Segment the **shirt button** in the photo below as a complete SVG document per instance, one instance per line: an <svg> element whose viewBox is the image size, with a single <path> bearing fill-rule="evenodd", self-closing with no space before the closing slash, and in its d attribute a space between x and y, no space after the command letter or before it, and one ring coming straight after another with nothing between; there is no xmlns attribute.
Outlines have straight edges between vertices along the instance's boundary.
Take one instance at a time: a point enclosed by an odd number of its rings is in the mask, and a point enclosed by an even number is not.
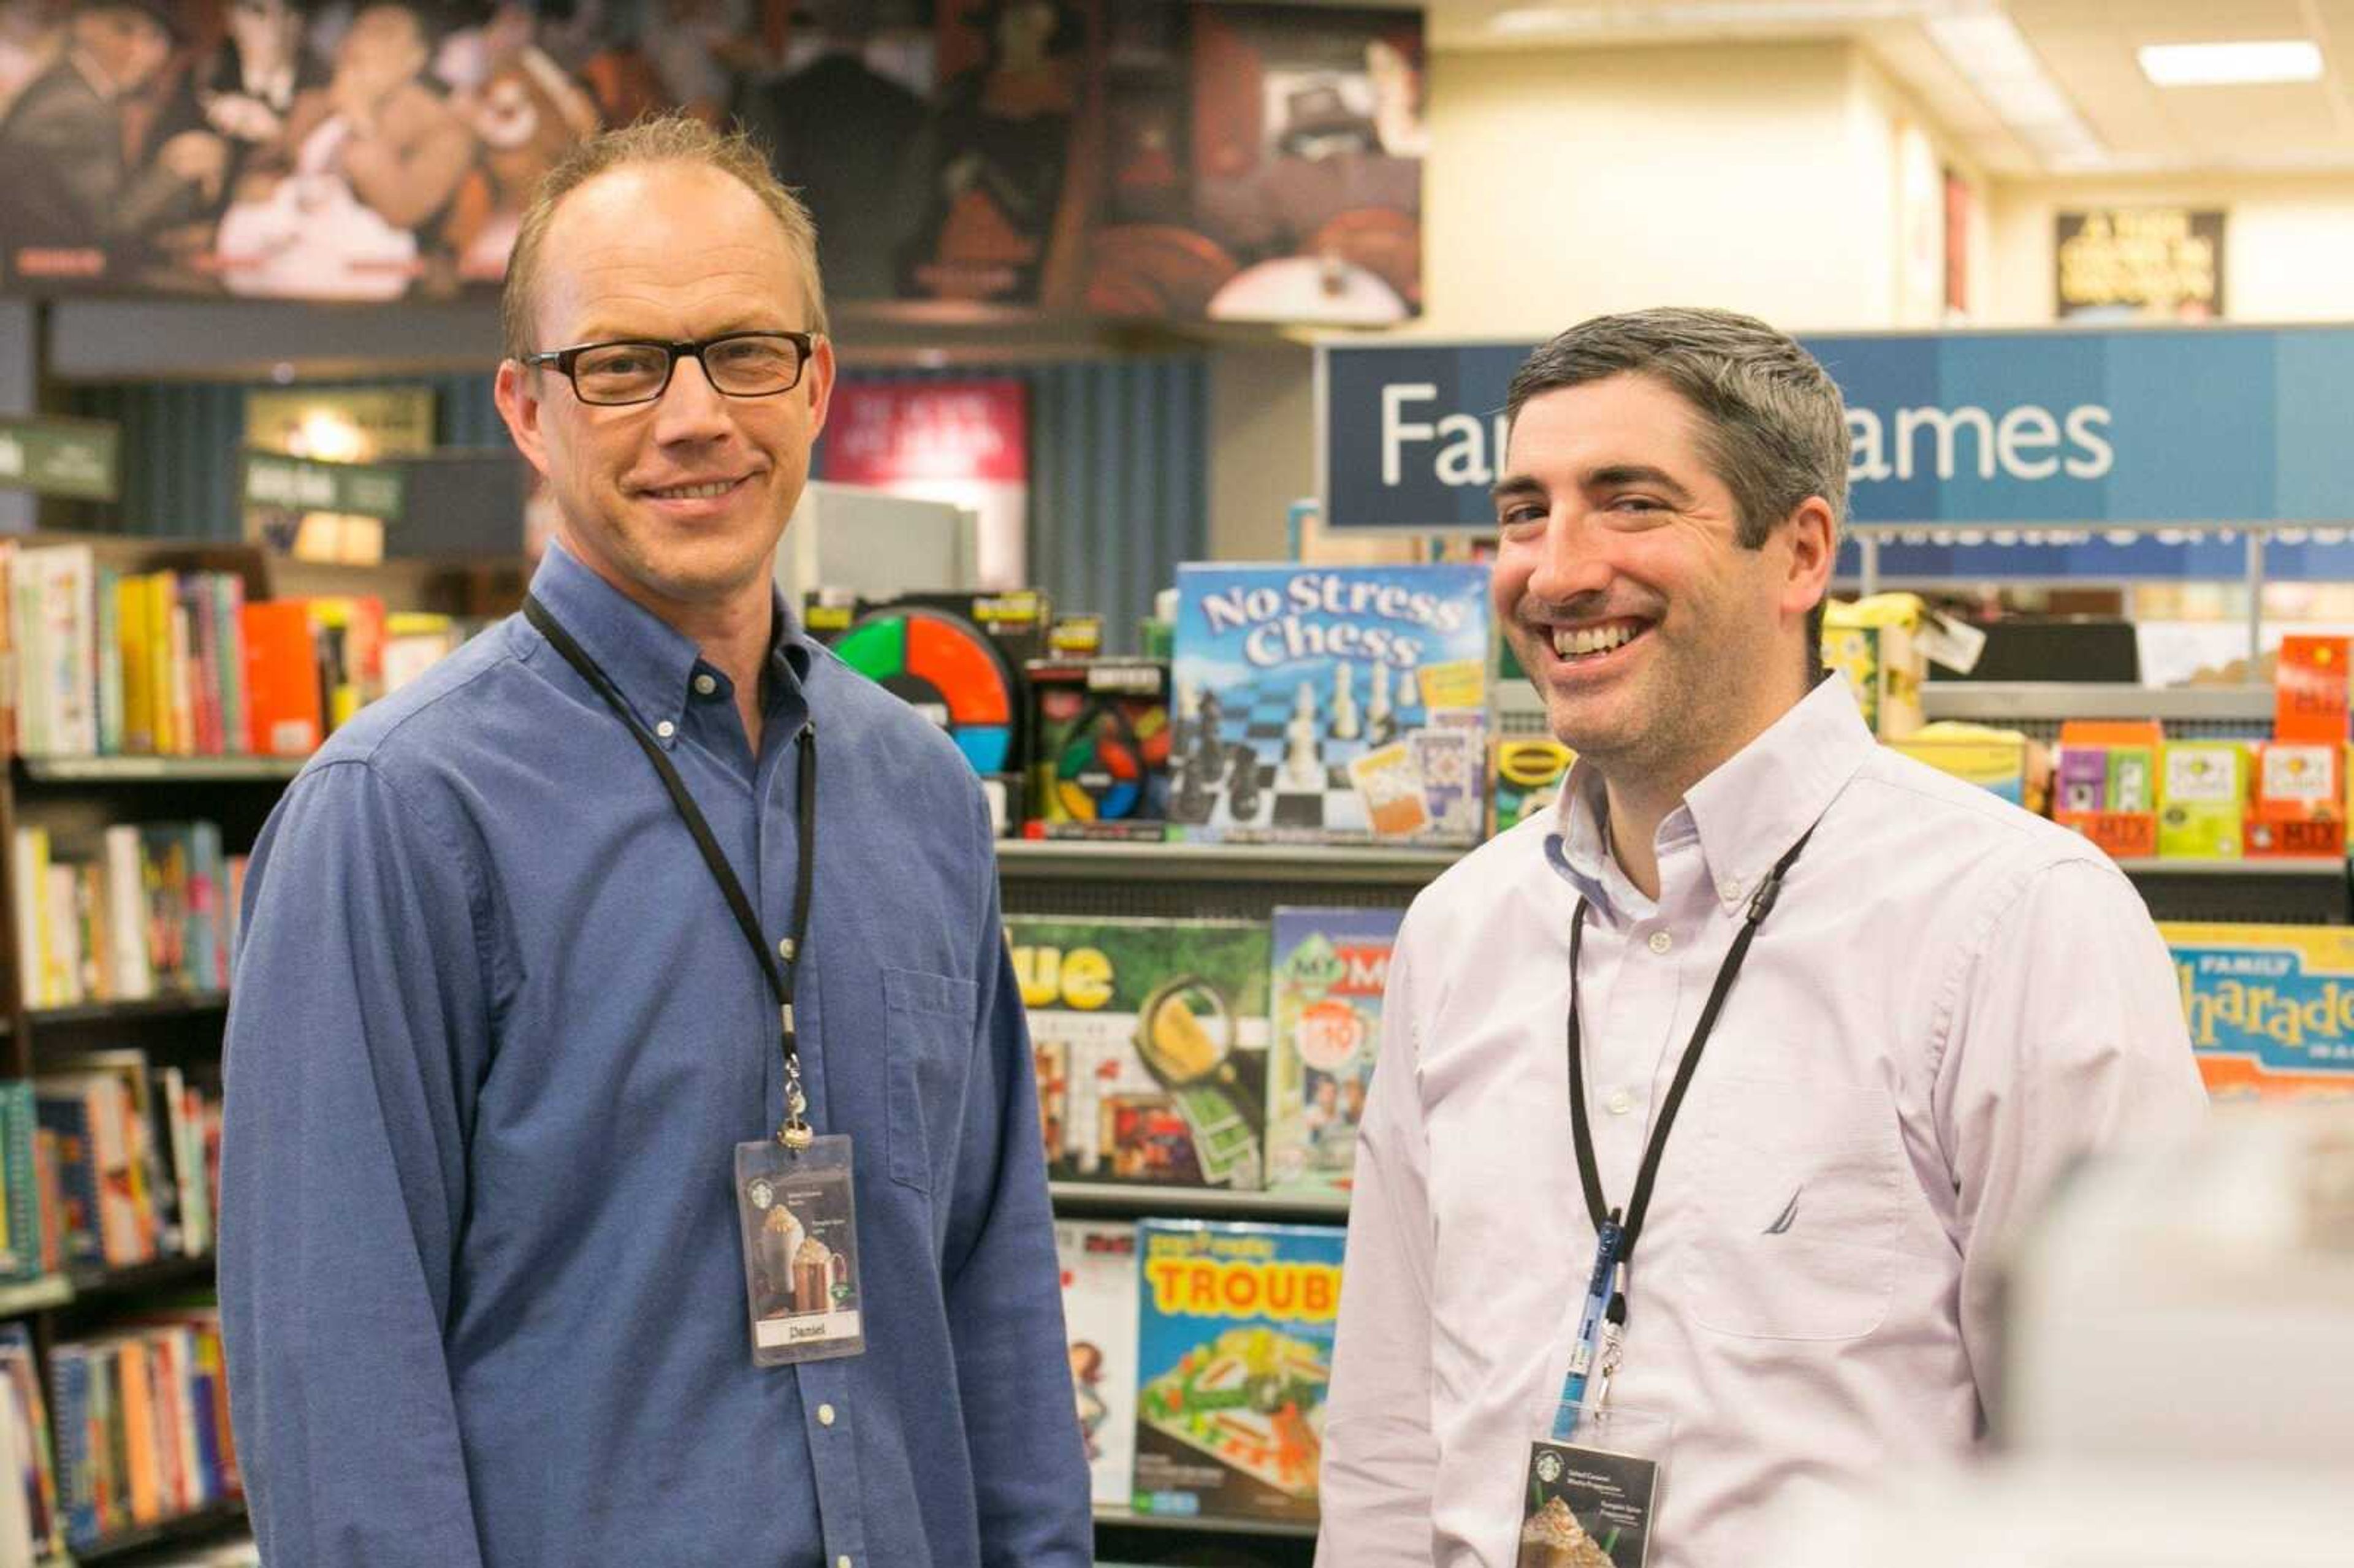
<svg viewBox="0 0 2354 1568"><path fill-rule="evenodd" d="M706 673L699 673L694 677L693 687L697 694L705 696L712 695L717 689L717 683L715 677Z"/></svg>
<svg viewBox="0 0 2354 1568"><path fill-rule="evenodd" d="M1742 892L1742 885L1738 879L1729 878L1720 885L1719 890L1722 897L1728 902L1737 899Z"/></svg>
<svg viewBox="0 0 2354 1568"><path fill-rule="evenodd" d="M848 1554L837 1556L836 1563L836 1568L854 1568L853 1560Z"/></svg>
<svg viewBox="0 0 2354 1568"><path fill-rule="evenodd" d="M663 720L656 725L656 734L660 738L668 739L674 736L676 726L672 721Z"/></svg>
<svg viewBox="0 0 2354 1568"><path fill-rule="evenodd" d="M778 945L780 957L790 962L793 959L795 952L794 939L790 936L779 938Z"/></svg>
<svg viewBox="0 0 2354 1568"><path fill-rule="evenodd" d="M822 1425L831 1427L835 1422L835 1410L830 1404L821 1404L817 1411L817 1416Z"/></svg>
<svg viewBox="0 0 2354 1568"><path fill-rule="evenodd" d="M1649 946L1654 954L1664 955L1670 952L1673 945L1672 938L1666 930L1655 931L1649 940Z"/></svg>
<svg viewBox="0 0 2354 1568"><path fill-rule="evenodd" d="M1634 1102L1629 1093L1623 1089L1613 1093L1606 1103L1607 1109L1613 1116L1624 1116L1632 1110Z"/></svg>

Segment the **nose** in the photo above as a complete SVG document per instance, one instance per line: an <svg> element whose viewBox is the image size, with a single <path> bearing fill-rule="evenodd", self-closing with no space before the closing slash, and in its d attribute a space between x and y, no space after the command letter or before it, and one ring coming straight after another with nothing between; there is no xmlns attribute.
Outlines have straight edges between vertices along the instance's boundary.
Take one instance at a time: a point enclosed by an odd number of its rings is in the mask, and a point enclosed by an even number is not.
<svg viewBox="0 0 2354 1568"><path fill-rule="evenodd" d="M1579 506L1556 506L1534 548L1536 556L1528 579L1527 595L1549 605L1562 606L1585 596L1606 591L1614 572L1601 546L1603 531L1593 526Z"/></svg>
<svg viewBox="0 0 2354 1568"><path fill-rule="evenodd" d="M674 366L669 385L657 403L655 439L663 443L710 441L723 437L732 429L732 415L727 406L729 400L712 385L699 358L683 355Z"/></svg>

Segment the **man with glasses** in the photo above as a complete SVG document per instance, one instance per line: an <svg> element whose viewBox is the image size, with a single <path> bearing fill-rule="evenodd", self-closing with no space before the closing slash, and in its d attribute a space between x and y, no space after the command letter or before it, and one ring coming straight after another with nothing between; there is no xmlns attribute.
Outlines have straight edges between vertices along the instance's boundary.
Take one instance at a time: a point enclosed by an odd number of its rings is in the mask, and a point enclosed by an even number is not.
<svg viewBox="0 0 2354 1568"><path fill-rule="evenodd" d="M1089 1560L1087 1470L1066 1382L1057 1277L1023 1018L1000 933L989 823L976 781L944 736L803 636L770 586L774 550L801 489L836 374L809 218L748 145L675 119L599 137L552 172L524 224L507 280L498 402L517 444L553 489L562 522L525 608L338 732L291 789L255 850L229 1032L221 1290L240 1456L263 1553L273 1563L429 1568L590 1563L1079 1567Z"/></svg>

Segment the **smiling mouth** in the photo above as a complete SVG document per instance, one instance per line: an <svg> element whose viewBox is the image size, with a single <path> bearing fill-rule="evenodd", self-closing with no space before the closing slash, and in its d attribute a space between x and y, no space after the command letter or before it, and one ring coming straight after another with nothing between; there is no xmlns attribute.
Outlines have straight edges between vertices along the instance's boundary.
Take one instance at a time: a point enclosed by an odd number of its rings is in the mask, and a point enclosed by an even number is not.
<svg viewBox="0 0 2354 1568"><path fill-rule="evenodd" d="M1554 653L1564 663L1575 664L1603 659L1642 637L1650 629L1648 622L1633 620L1620 620L1586 626L1551 628L1549 641Z"/></svg>
<svg viewBox="0 0 2354 1568"><path fill-rule="evenodd" d="M743 482L739 480L723 480L695 484L642 490L641 493L652 499L670 501L716 498L726 494Z"/></svg>

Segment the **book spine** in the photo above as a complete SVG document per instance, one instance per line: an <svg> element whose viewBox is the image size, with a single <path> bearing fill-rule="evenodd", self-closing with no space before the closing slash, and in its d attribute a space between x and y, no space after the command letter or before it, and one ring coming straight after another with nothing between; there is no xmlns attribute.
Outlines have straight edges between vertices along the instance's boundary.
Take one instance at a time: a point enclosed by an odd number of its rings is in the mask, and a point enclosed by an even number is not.
<svg viewBox="0 0 2354 1568"><path fill-rule="evenodd" d="M119 573L101 566L94 573L93 594L96 705L98 751L107 755L119 755L124 748L123 664L119 636Z"/></svg>
<svg viewBox="0 0 2354 1568"><path fill-rule="evenodd" d="M5 1137L5 1148L0 1148L0 1179L5 1181L5 1210L9 1258L15 1277L30 1278L42 1273L42 1245L39 1177L35 1160L36 1110L32 1085L20 1080L0 1085L0 1137Z"/></svg>
<svg viewBox="0 0 2354 1568"><path fill-rule="evenodd" d="M129 754L148 755L156 752L150 640L146 626L147 588L143 576L125 576L116 584L118 655L122 673L122 749Z"/></svg>
<svg viewBox="0 0 2354 1568"><path fill-rule="evenodd" d="M53 1001L48 987L48 963L45 949L46 924L43 916L48 880L48 839L46 830L36 826L19 826L15 831L11 870L16 927L18 975L26 1007L44 1006Z"/></svg>

